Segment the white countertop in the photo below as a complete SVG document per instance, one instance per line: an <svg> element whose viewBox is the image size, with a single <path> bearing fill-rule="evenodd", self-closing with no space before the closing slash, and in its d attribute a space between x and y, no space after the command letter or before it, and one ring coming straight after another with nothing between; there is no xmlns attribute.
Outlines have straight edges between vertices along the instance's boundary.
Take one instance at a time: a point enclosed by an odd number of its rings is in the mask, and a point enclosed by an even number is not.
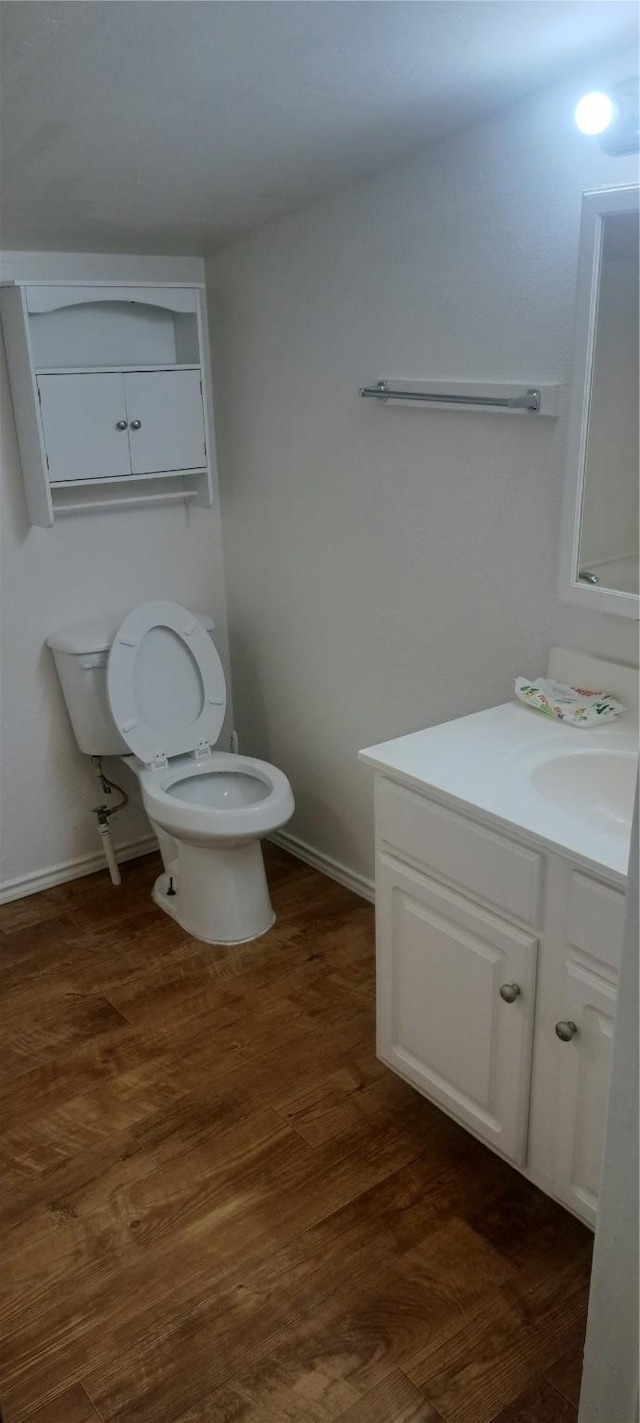
<svg viewBox="0 0 640 1423"><path fill-rule="evenodd" d="M558 723L540 713L515 701L364 749L359 756L365 763L410 786L459 802L461 807L475 809L510 828L535 838L539 843L570 854L591 869L603 871L624 882L628 867L630 828L605 829L579 814L565 813L542 796L529 778L533 768L569 751L604 750L638 752L638 734L634 719L627 716L589 730Z"/></svg>

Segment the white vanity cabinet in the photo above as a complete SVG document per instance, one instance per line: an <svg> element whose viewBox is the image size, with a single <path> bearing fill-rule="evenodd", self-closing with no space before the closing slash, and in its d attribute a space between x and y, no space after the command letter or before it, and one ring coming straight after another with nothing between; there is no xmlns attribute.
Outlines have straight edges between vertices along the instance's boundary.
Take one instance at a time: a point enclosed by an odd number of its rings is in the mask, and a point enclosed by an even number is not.
<svg viewBox="0 0 640 1423"><path fill-rule="evenodd" d="M378 867L378 1026L380 1055L427 1095L519 1164L525 1158L527 1112L530 1090L537 938L499 919L432 880L382 854ZM501 993L519 995L516 1012L509 1011Z"/></svg>
<svg viewBox="0 0 640 1423"><path fill-rule="evenodd" d="M212 504L212 441L208 436L206 341L203 291L196 286L131 286L76 284L10 283L0 287L0 308L30 521L49 527L60 514L152 503L187 501L206 506Z"/></svg>
<svg viewBox="0 0 640 1423"><path fill-rule="evenodd" d="M567 857L510 834L479 815L380 773L376 774L377 1033L381 1059L592 1226L595 1220L608 1091L617 975L624 920L624 886L591 874Z"/></svg>

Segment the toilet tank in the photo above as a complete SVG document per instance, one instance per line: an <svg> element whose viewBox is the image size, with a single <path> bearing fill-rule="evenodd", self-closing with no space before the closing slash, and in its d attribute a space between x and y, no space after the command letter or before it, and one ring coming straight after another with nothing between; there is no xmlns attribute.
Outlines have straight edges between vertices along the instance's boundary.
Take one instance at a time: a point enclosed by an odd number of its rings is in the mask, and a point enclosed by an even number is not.
<svg viewBox="0 0 640 1423"><path fill-rule="evenodd" d="M49 635L46 645L51 649L75 736L80 750L93 756L130 755L130 750L112 721L106 691L106 670L108 655L112 642L125 615L111 619L79 624L61 633ZM213 639L214 622L206 615L196 614Z"/></svg>

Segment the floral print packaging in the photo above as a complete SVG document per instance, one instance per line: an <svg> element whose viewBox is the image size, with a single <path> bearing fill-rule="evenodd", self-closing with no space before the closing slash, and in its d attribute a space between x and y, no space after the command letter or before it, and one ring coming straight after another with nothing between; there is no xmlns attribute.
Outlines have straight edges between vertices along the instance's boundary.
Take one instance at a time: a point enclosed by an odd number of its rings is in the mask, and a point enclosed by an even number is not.
<svg viewBox="0 0 640 1423"><path fill-rule="evenodd" d="M525 704L559 721L580 727L591 727L611 721L623 713L627 709L609 693L570 686L548 679L529 680L519 676L515 682L515 692L518 699Z"/></svg>

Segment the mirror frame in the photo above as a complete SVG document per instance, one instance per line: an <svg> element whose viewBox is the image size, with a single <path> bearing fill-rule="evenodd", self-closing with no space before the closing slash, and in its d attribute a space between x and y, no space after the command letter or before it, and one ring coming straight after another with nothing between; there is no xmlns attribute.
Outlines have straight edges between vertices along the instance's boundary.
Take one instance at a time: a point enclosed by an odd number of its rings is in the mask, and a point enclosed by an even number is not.
<svg viewBox="0 0 640 1423"><path fill-rule="evenodd" d="M583 192L577 291L577 297L569 421L561 562L560 598L581 605L585 610L602 611L636 619L640 618L640 595L582 583L578 579L582 513L584 497L588 427L595 344L603 234L603 220L607 215L639 210L640 185L634 184Z"/></svg>

